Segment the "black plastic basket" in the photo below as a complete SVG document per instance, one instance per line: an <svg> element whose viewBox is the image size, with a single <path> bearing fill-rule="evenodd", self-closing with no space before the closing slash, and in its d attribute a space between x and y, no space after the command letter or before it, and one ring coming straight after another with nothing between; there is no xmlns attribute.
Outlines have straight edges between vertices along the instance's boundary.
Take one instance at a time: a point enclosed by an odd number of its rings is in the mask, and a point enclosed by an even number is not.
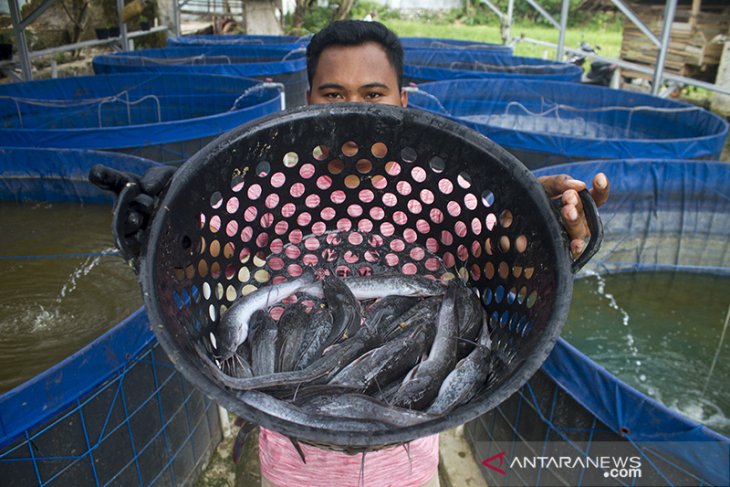
<svg viewBox="0 0 730 487"><path fill-rule="evenodd" d="M251 422L313 444L355 451L404 442L454 427L487 412L516 391L537 371L554 345L566 317L572 294L573 273L587 261L601 242L600 222L591 199L582 193L595 234L580 261L573 262L556 211L532 173L507 152L478 133L446 119L420 111L370 104L335 104L302 108L261 119L224 135L199 152L178 170L151 225L148 243L142 254L141 275L146 306L159 341L186 378L222 406ZM258 287L287 278L314 261L356 273L379 272L381 267L442 277L445 271L462 278L479 294L493 329L493 368L486 391L446 416L411 427L372 431L366 433L302 427L245 404L207 372L193 346L208 339L221 315L243 288ZM336 232L363 245L361 254L336 247L342 240ZM307 237L313 235L329 245L306 245ZM441 258L429 261L429 253Z"/></svg>

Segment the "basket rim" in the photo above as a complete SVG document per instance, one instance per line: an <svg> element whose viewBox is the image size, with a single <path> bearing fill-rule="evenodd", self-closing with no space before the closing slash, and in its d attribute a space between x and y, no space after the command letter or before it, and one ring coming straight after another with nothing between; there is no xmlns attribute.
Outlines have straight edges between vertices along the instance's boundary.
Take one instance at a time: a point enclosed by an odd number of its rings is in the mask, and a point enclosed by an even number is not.
<svg viewBox="0 0 730 487"><path fill-rule="evenodd" d="M336 103L301 107L275 113L250 122L230 131L215 139L193 156L176 171L166 195L151 223L148 238L140 257L140 281L151 326L162 346L176 367L191 384L232 412L256 424L294 438L313 443L337 445L353 448L364 448L379 445L395 445L440 432L472 420L497 406L518 390L540 367L552 350L560 334L572 297L573 276L566 235L546 195L537 180L526 167L504 149L480 133L446 118L420 110L366 103ZM191 359L196 354L182 350L165 325L153 293L155 272L154 265L158 251L155 244L169 218L169 206L188 184L194 183L206 162L212 160L235 142L257 132L271 129L283 124L314 120L321 124L324 116L335 117L354 113L365 116L386 118L402 124L409 123L436 126L465 141L493 154L496 159L507 160L514 176L529 175L521 179L550 231L550 238L544 238L545 245L553 248L555 257L555 298L537 348L526 356L511 375L486 397L480 397L456 408L450 414L413 426L378 430L367 433L319 429L283 420L247 405L237 398L240 392L226 389L201 371L201 366Z"/></svg>

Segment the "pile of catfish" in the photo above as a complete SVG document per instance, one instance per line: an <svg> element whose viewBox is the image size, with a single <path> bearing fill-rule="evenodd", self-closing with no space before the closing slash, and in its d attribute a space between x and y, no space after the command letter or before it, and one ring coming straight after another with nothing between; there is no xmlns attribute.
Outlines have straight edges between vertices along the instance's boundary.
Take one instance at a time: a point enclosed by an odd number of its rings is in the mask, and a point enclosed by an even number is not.
<svg viewBox="0 0 730 487"><path fill-rule="evenodd" d="M489 371L491 339L485 313L477 296L458 278L444 282L420 276L398 274L340 278L332 272L322 275L309 270L296 279L262 288L237 300L223 315L212 341L214 362L199 348L198 353L213 375L226 387L240 391L237 396L244 402L279 418L312 427L333 427L333 421L343 431L372 431L377 429L409 426L441 416L483 391ZM270 309L295 294L298 301L286 306L277 323L270 315ZM302 302L302 296L312 296L317 304L309 311Z"/></svg>

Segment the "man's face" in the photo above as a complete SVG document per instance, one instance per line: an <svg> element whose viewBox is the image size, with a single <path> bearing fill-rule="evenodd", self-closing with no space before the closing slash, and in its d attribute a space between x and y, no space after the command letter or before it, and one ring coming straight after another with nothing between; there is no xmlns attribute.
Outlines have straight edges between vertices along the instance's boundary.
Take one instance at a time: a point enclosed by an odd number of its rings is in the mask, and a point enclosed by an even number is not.
<svg viewBox="0 0 730 487"><path fill-rule="evenodd" d="M372 102L406 107L407 103L407 94L399 89L396 71L389 61L385 50L377 43L370 42L356 46L334 46L324 49L321 54L312 81L312 85L307 93L308 104L315 104L341 102Z"/></svg>

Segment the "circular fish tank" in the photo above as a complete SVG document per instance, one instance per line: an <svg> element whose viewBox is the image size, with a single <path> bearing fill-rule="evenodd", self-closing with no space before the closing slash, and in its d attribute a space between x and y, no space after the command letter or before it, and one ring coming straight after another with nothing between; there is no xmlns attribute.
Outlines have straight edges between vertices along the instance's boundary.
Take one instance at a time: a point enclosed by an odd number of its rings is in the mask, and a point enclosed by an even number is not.
<svg viewBox="0 0 730 487"><path fill-rule="evenodd" d="M417 37L404 36L399 38L404 49L408 50L413 49L429 49L438 50L445 49L486 51L496 54L512 55L512 48L508 46L471 40L465 40L441 38Z"/></svg>
<svg viewBox="0 0 730 487"><path fill-rule="evenodd" d="M167 38L167 47L171 48L175 47L221 45L265 46L269 46L273 45L279 47L286 46L291 49L295 49L298 47L305 47L308 43L310 36L292 36L237 34L215 34L213 35L193 35L175 36Z"/></svg>
<svg viewBox="0 0 730 487"><path fill-rule="evenodd" d="M728 421L730 403L725 385L728 372L728 310L730 306L730 199L726 196L730 181L730 165L719 162L642 159L567 164L537 171L537 175L563 172L587 181L598 171L604 171L613 185L610 198L601 210L605 233L602 249L577 277L571 310L561 338L540 371L521 390L496 409L465 427L480 463L504 451L504 475L487 466L482 471L489 485L510 485L517 477L531 485L541 479L561 477L570 485L615 485L619 483L650 485L727 485L730 480ZM536 465L523 461L536 444L545 458L562 456L582 459L585 468L570 469L556 463ZM608 458L600 466L584 463L599 456Z"/></svg>
<svg viewBox="0 0 730 487"><path fill-rule="evenodd" d="M88 170L97 163L139 175L154 162L127 155L66 149L0 148L0 220L6 231L2 238L1 268L4 279L0 307L0 473L3 485L77 485L192 484L209 460L222 437L218 406L202 395L178 374L152 333L134 273L112 250L111 227L111 195L87 182Z"/></svg>
<svg viewBox="0 0 730 487"><path fill-rule="evenodd" d="M503 146L529 167L533 169L565 162L602 158L612 159L635 158L712 159L719 158L728 132L728 122L711 112L696 106L642 94L580 84L524 80L456 80L420 84L416 92L409 93L409 105L446 116L478 131Z"/></svg>
<svg viewBox="0 0 730 487"><path fill-rule="evenodd" d="M527 57L513 56L508 53L489 50L473 50L454 48L427 49L409 48L404 52L404 82L416 83L460 79L503 79L510 80L523 79L579 82L582 74L582 69L574 64Z"/></svg>
<svg viewBox="0 0 730 487"><path fill-rule="evenodd" d="M286 107L296 107L306 104L307 78L305 48L297 44L293 46L284 45L235 45L224 44L220 45L188 45L181 47L173 47L120 52L97 56L92 61L95 74L144 73L189 75L200 74L253 78L263 81L270 80L284 85Z"/></svg>
<svg viewBox="0 0 730 487"><path fill-rule="evenodd" d="M164 163L179 165L218 135L245 122L281 109L281 96L277 89L266 89L259 81L232 77L191 74L187 76L159 73L128 73L116 75L85 76L4 84L0 86L0 147L46 147L107 150L129 154Z"/></svg>

